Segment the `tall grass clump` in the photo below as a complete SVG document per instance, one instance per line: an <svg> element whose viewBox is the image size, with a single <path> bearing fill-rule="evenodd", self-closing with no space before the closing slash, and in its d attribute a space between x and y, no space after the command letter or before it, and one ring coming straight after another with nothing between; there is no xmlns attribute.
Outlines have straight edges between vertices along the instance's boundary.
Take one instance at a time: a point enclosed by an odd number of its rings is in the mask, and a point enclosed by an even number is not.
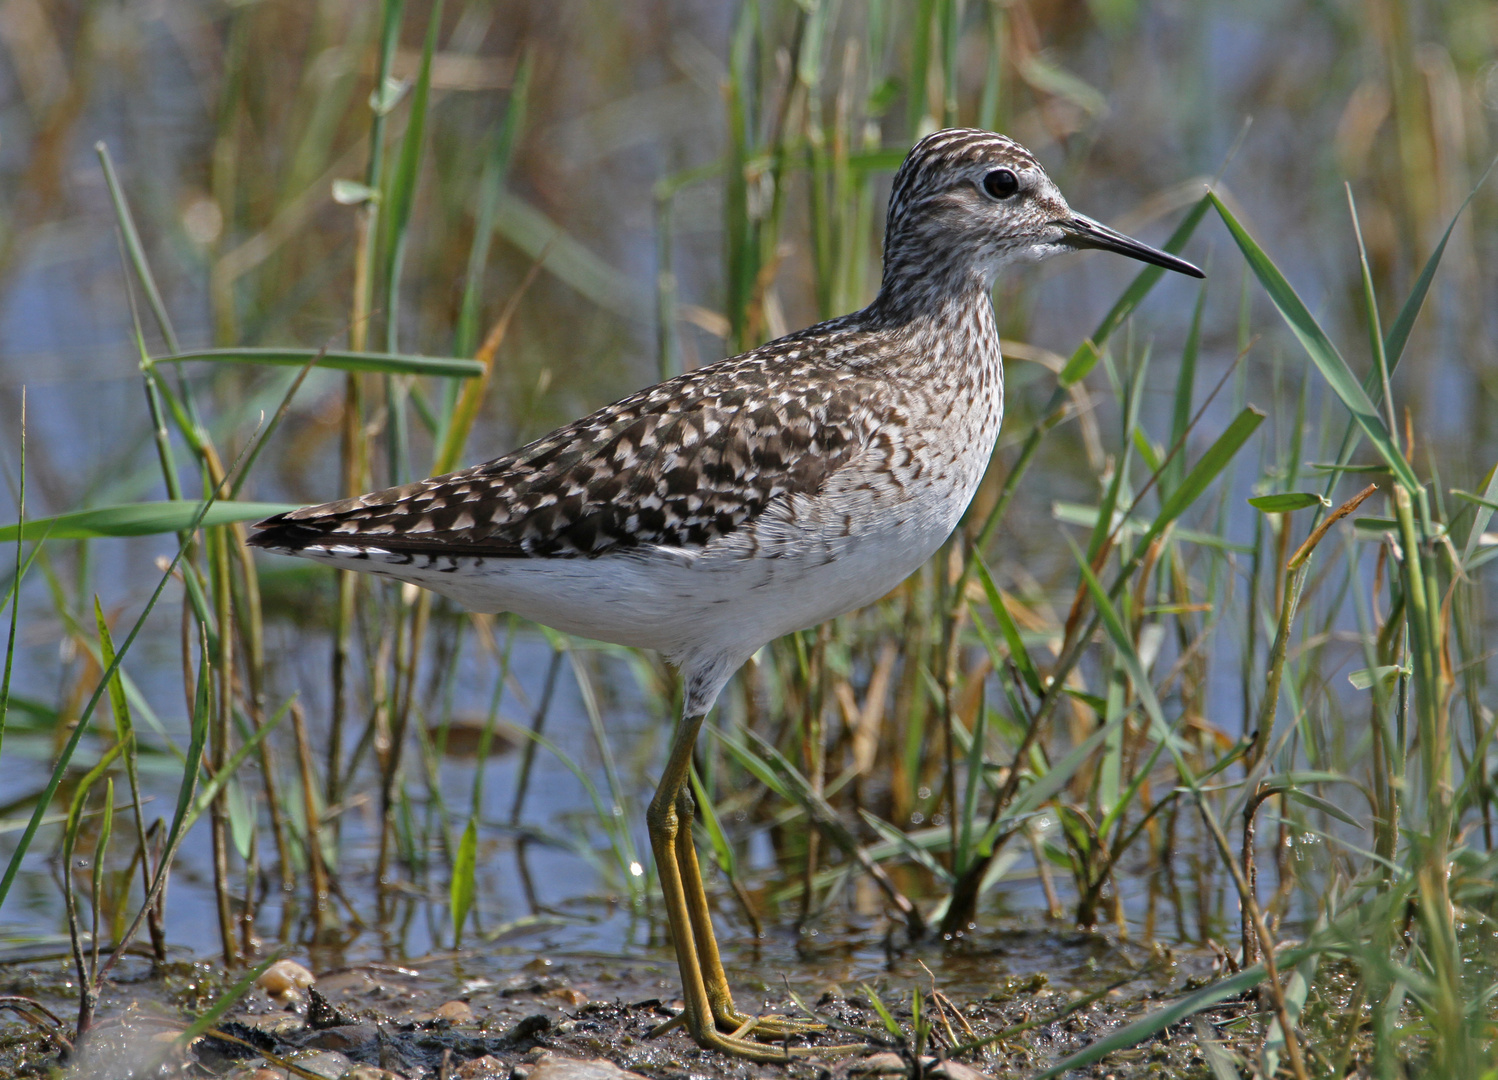
<svg viewBox="0 0 1498 1080"><path fill-rule="evenodd" d="M46 779L9 805L0 906L55 852L58 928L77 971L79 1036L95 1022L110 973L132 949L164 964L173 942L163 901L189 835L204 834L206 899L223 964L241 974L279 946L472 945L552 910L508 911L486 885L484 866L550 845L586 861L595 890L648 917L655 893L637 831L677 689L655 658L573 640L508 616L471 616L432 594L248 554L246 523L294 505L448 471L606 399L607 361L569 370L555 343L605 340L591 324L644 323L633 343L662 377L867 302L875 289L886 180L916 138L941 124L975 124L1052 142L1100 121L1105 97L1037 43L1057 4L746 2L734 8L717 72L722 141L699 159L654 161L651 290L547 218L534 160L556 136L557 54L543 34L517 39L501 64L480 49L497 16L484 5L383 3L295 26L321 61L288 71L289 103L261 99L280 25L253 5L232 12L208 197L230 229L205 262L210 341L179 336L169 297L105 138L97 159L121 253L143 433L130 468L66 513L35 513L35 449L15 435L17 524L3 528L6 661L0 689L0 755L27 739L45 748ZM1339 223L1321 236L1346 297L1308 304L1250 226L1234 170L1162 192L1147 215L1171 221L1167 251L1214 249L1195 294L1150 267L1088 310L1057 352L1043 347L1033 284L1006 282L996 299L1009 360L1006 432L966 521L934 560L877 605L764 648L728 694L692 777L726 918L752 929L842 925L902 947L979 951L1007 901L1101 934L1214 948L1220 975L1039 1075L1059 1075L1196 1018L1215 1074L1481 1077L1498 1065L1491 1011L1495 975L1490 590L1498 475L1491 462L1447 462L1420 425L1419 379L1437 362L1424 321L1474 321L1472 220L1492 224L1440 108L1454 103L1435 55L1408 42L1399 4L1356 33L1390 68L1341 118L1338 162L1371 170L1363 215L1320 177ZM56 701L11 690L31 619L55 623L75 661L59 670ZM112 603L98 564L132 537L159 537L147 600ZM585 813L561 823L535 812L537 771L550 764L574 777ZM1092 5L1098 33L1132 41L1147 17L1119 4ZM515 739L514 789L494 812L491 749ZM653 725L630 745L612 728L625 701L639 701ZM1393 152L1372 162L1360 131L1387 114ZM169 649L173 701L142 691ZM1442 146L1440 177L1422 165L1419 146ZM993 1039L945 1049L995 1054Z"/></svg>

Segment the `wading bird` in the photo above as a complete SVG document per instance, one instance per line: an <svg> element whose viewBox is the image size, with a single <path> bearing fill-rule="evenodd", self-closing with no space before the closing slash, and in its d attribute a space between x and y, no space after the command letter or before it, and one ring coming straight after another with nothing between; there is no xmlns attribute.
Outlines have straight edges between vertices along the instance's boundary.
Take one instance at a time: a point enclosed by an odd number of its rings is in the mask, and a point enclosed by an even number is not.
<svg viewBox="0 0 1498 1080"><path fill-rule="evenodd" d="M772 1018L741 1034L751 1020L735 1007L722 966L691 835L694 807L687 779L698 729L732 674L765 643L870 603L890 591L931 556L958 524L984 474L999 433L1003 408L1003 362L989 294L1002 269L1079 249L1104 249L1199 278L1198 268L1075 213L1029 151L1001 134L952 128L925 137L910 151L894 179L887 217L882 287L870 306L652 386L494 460L448 475L283 514L258 523L256 546L420 585L480 612L509 612L579 636L658 650L681 672L684 709L647 821L683 985L686 1028L702 1047L767 1062L826 1050L764 1044L810 1027Z"/></svg>

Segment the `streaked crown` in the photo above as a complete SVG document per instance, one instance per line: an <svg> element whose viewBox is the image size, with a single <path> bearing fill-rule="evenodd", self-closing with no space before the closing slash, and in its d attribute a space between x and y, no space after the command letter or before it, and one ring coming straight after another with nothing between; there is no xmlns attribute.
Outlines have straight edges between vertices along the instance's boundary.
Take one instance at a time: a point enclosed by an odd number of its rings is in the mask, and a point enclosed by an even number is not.
<svg viewBox="0 0 1498 1080"><path fill-rule="evenodd" d="M908 154L895 176L888 209L888 221L892 228L925 202L959 187L979 185L990 170L1005 168L1019 172L1043 171L1034 156L1020 144L1001 134L975 129L950 128L937 131L919 141Z"/></svg>

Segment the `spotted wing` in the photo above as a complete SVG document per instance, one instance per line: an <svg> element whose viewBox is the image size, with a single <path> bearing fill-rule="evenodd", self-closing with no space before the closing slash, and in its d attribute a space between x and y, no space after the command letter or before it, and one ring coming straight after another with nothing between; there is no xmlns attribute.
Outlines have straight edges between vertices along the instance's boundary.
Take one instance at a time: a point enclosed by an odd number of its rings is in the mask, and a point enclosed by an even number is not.
<svg viewBox="0 0 1498 1080"><path fill-rule="evenodd" d="M252 545L289 550L334 544L402 552L517 557L596 556L640 545L700 547L745 525L780 496L817 492L866 439L868 380L804 368L791 357L761 350L659 384L560 429L509 454L453 474L279 515L259 523Z"/></svg>

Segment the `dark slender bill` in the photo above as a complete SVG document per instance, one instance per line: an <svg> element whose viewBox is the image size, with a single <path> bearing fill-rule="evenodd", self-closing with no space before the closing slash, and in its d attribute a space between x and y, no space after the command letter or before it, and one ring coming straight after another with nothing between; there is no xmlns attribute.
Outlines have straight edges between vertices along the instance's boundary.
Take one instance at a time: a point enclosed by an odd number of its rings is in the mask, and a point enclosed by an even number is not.
<svg viewBox="0 0 1498 1080"><path fill-rule="evenodd" d="M1197 278L1204 278L1204 273L1194 265L1163 251L1153 248L1081 215L1053 222L1068 233L1068 243L1079 248L1094 248L1113 252Z"/></svg>

